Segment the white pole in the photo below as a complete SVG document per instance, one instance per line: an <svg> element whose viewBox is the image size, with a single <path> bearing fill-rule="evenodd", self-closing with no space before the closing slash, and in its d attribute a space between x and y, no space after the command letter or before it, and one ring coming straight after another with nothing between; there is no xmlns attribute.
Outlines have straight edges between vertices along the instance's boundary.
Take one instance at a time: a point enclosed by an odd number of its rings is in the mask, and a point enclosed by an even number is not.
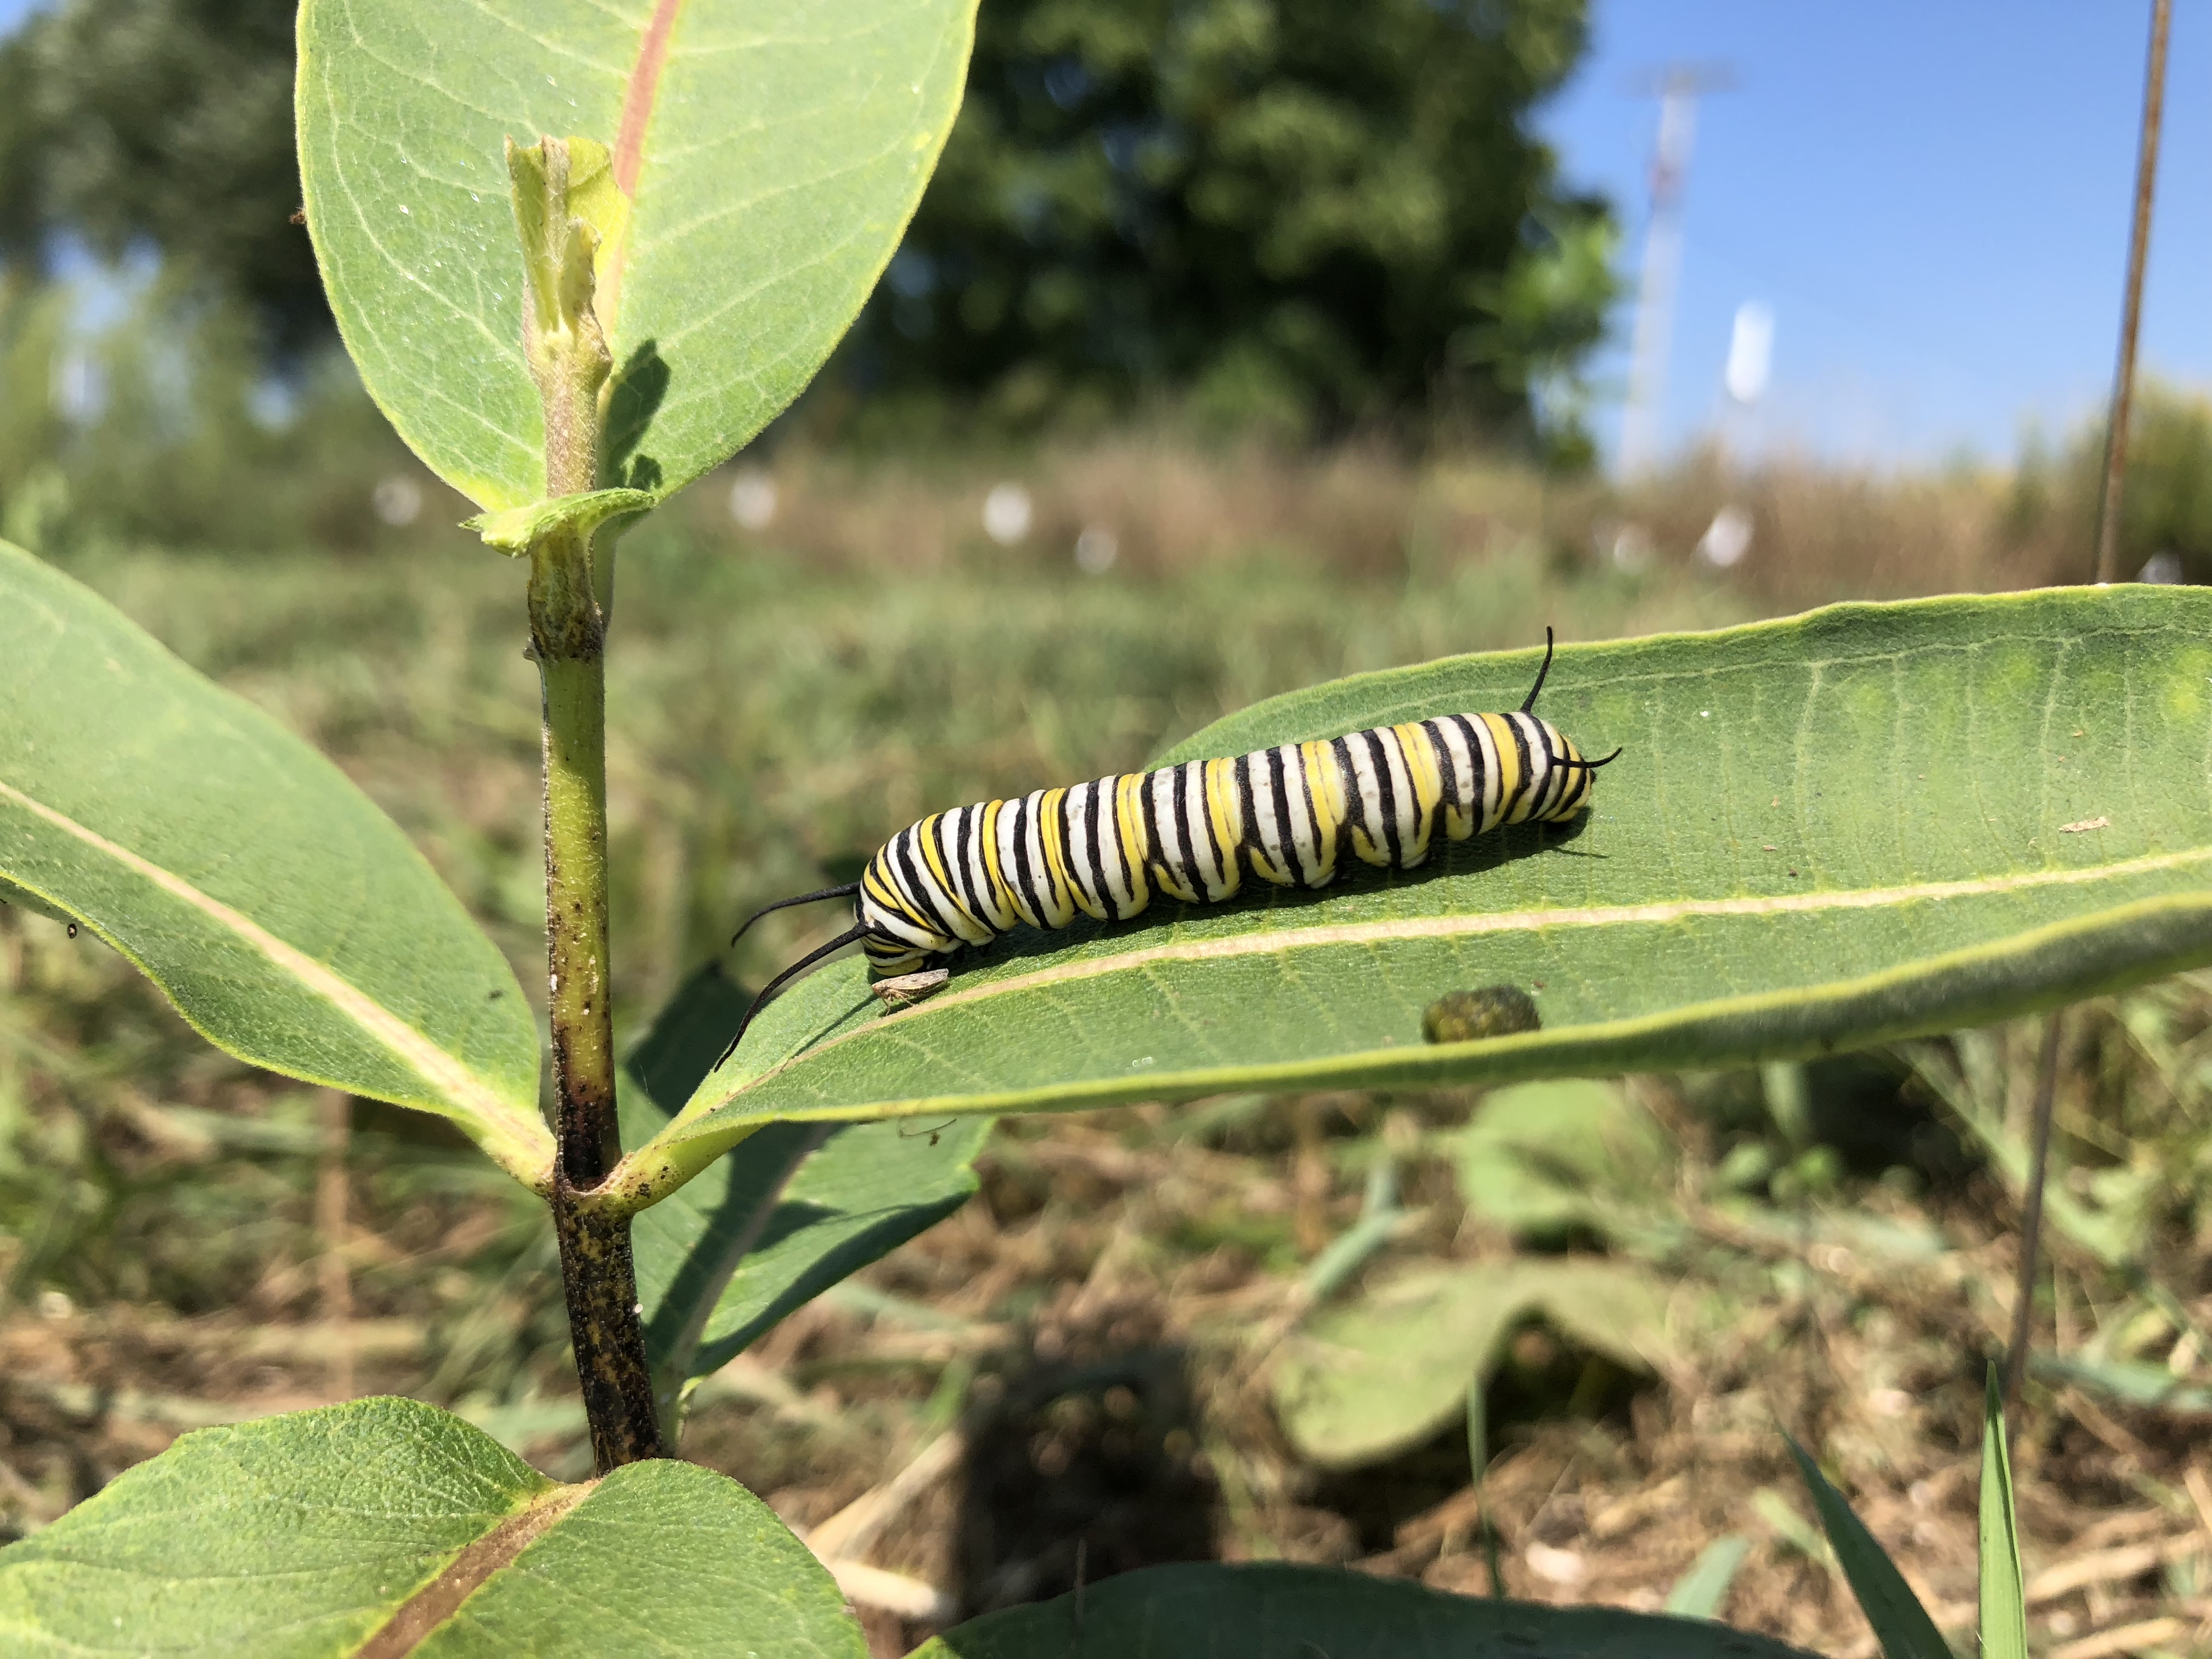
<svg viewBox="0 0 2212 1659"><path fill-rule="evenodd" d="M1661 106L1657 144L1651 173L1650 213L1643 255L1632 340L1628 401L1624 414L1620 456L1621 473L1631 478L1650 471L1656 464L1674 306L1681 256L1680 203L1694 137L1697 94L1707 82L1692 71L1669 70L1660 82Z"/></svg>

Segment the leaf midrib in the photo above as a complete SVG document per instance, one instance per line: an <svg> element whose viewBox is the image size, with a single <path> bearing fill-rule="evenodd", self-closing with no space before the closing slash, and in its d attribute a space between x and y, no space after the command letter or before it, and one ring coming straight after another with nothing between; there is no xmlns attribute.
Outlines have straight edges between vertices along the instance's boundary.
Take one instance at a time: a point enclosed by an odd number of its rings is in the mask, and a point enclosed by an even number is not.
<svg viewBox="0 0 2212 1659"><path fill-rule="evenodd" d="M645 137L657 107L658 94L673 31L684 0L659 0L640 38L637 55L625 84L616 140L610 154L610 165L617 187L632 204L632 218L602 277L598 310L610 340L619 339L620 306L628 263L636 244L638 231L635 211Z"/></svg>
<svg viewBox="0 0 2212 1659"><path fill-rule="evenodd" d="M550 1140L542 1123L514 1109L483 1079L397 1014L323 964L201 889L52 807L0 780L0 798L13 802L71 837L131 871L223 928L331 1005L406 1065L444 1098L478 1115L518 1146L542 1148L550 1161ZM65 900L43 891L40 896L68 908ZM95 921L86 923L106 936Z"/></svg>
<svg viewBox="0 0 2212 1659"><path fill-rule="evenodd" d="M599 1486L595 1480L573 1485L552 1486L526 1497L516 1509L458 1553L441 1571L397 1608L387 1620L355 1653L355 1659L410 1659L427 1640L450 1627L466 1600L495 1573L512 1566L520 1554L568 1516Z"/></svg>
<svg viewBox="0 0 2212 1659"><path fill-rule="evenodd" d="M656 106L659 80L665 65L669 42L684 0L659 0L641 37L638 57L625 86L623 106L611 163L617 185L634 199L645 133Z"/></svg>
<svg viewBox="0 0 2212 1659"><path fill-rule="evenodd" d="M1838 912L2082 885L2212 862L2212 846L2074 869L2026 872L2014 875L1813 893L1671 901L1644 904L1480 913L1325 925L1159 945L1044 969L935 996L926 1003L875 1019L793 1054L722 1097L718 1106L768 1083L783 1072L856 1038L999 996L1093 978L1163 963L1219 960L1329 945L1376 944L1391 940L1465 937L1549 928L1662 924L1696 918ZM713 1108L680 1115L695 1119Z"/></svg>

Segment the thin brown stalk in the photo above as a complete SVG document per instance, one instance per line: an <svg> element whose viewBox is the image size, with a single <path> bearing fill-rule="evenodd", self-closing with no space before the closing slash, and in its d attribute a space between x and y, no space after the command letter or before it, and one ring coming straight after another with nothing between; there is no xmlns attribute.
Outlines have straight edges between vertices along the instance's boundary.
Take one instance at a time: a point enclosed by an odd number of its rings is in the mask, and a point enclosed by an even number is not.
<svg viewBox="0 0 2212 1659"><path fill-rule="evenodd" d="M2154 0L2141 125L2131 237L2119 350L2108 425L2100 494L2095 580L2103 584L2116 580L2128 429L2133 395L2141 307L2160 144L2172 0Z"/></svg>

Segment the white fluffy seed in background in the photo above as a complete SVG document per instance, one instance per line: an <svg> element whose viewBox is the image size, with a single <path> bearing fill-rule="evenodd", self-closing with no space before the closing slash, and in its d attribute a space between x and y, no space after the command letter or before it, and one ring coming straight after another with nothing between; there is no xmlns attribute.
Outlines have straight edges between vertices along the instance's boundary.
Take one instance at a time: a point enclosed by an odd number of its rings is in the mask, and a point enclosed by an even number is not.
<svg viewBox="0 0 2212 1659"><path fill-rule="evenodd" d="M987 535L998 544L1007 547L1023 539L1029 533L1033 518L1033 505L1029 491L1018 483L1006 482L994 486L987 495L982 509L982 525Z"/></svg>
<svg viewBox="0 0 2212 1659"><path fill-rule="evenodd" d="M728 511L732 520L744 530L757 532L765 529L773 522L779 504L776 483L766 471L755 466L741 470L733 480L728 494Z"/></svg>

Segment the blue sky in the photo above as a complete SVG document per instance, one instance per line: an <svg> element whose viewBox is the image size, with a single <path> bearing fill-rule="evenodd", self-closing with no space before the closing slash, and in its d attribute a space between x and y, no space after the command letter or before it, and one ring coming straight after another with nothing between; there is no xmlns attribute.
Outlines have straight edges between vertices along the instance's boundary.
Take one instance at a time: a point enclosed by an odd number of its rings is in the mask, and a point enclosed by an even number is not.
<svg viewBox="0 0 2212 1659"><path fill-rule="evenodd" d="M1641 247L1656 104L1633 90L1639 79L1669 60L1726 64L1736 84L1702 102L1685 210L1686 249L1662 430L1669 447L1712 429L1723 411L1720 377L1735 308L1747 300L1770 305L1777 319L1772 386L1741 439L1846 461L1933 465L1964 452L2008 460L2029 422L2056 436L2098 410L2109 386L2118 323L2149 0L1593 0L1595 52L1540 120L1571 179L1607 191L1621 208L1630 275ZM2142 359L2148 371L2212 386L2212 18L2204 0L2179 0L2174 20L2158 214L2146 291ZM1595 422L1607 444L1616 441L1629 320L1625 306L1595 379L1612 392ZM31 9L32 0L0 0L0 32Z"/></svg>
<svg viewBox="0 0 2212 1659"><path fill-rule="evenodd" d="M1671 446L1714 427L1722 410L1720 378L1737 305L1762 301L1776 313L1773 379L1753 438L1845 460L1936 464L1968 449L1991 461L2010 458L2027 421L2056 435L2100 408L2109 390L2118 327L2149 11L2148 1L1872 0L1818 6L1772 0L1598 0L1593 55L1540 120L1571 179L1606 190L1621 208L1632 276L1647 216L1645 175L1656 134L1656 102L1633 91L1640 75L1672 60L1729 64L1735 87L1702 100L1684 210L1685 253L1662 430ZM2179 0L2172 27L2157 211L2145 294L2141 359L2145 369L2185 382L2212 382L2212 20L2199 0ZM1598 372L1617 392L1598 422L1607 443L1616 440L1628 319L1626 307Z"/></svg>

